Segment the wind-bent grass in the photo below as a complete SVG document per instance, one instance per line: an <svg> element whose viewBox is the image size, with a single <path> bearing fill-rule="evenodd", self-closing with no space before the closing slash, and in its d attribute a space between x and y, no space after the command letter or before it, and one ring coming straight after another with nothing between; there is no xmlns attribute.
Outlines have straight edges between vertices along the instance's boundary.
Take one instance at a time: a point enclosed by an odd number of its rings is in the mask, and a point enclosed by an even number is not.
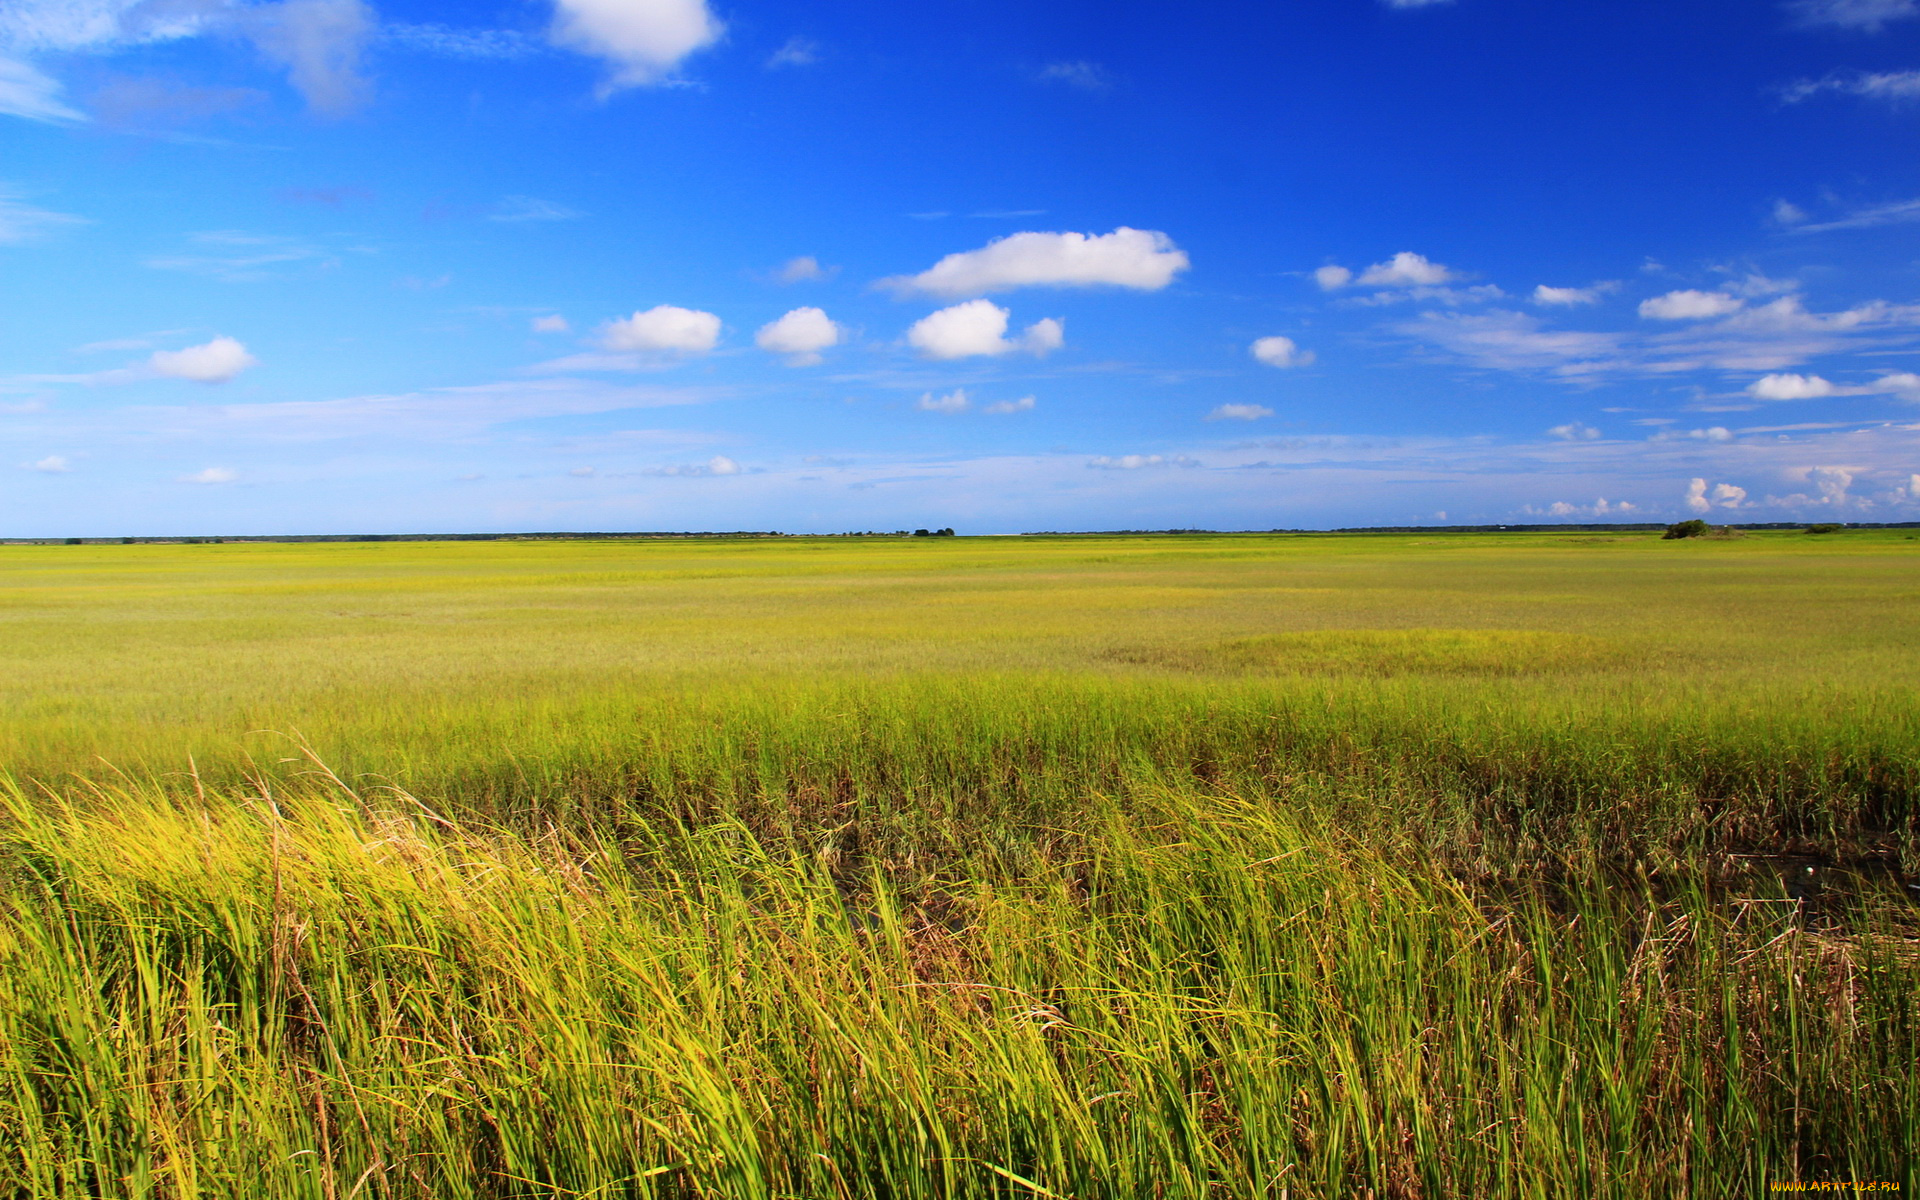
<svg viewBox="0 0 1920 1200"><path fill-rule="evenodd" d="M170 807L126 796L112 809L50 812L17 799L6 852L14 884L0 982L7 1165L26 1190L49 1195L1009 1195L1400 1195L1749 1194L1774 1177L1901 1178L1920 1112L1910 924L1879 903L1849 937L1813 934L1773 904L1731 915L1699 893L1588 888L1486 908L1444 877L1307 835L1283 813L1227 797L1168 796L1130 808L1097 801L1071 855L1014 879L983 862L958 887L908 900L878 878L852 903L818 856L773 856L742 826L654 827L623 844L552 833L540 839L457 826L392 797L390 809L313 793L277 806L262 798Z"/></svg>
<svg viewBox="0 0 1920 1200"><path fill-rule="evenodd" d="M1920 1131L1920 925L1894 874L1916 851L1915 542L1852 535L1697 546L1544 537L1100 539L1020 542L8 548L0 559L0 746L16 780L0 822L0 1195L80 1197L1141 1196L1750 1195L1774 1180L1876 1179L1910 1186ZM1807 902L1733 856L1789 853L1852 884Z"/></svg>

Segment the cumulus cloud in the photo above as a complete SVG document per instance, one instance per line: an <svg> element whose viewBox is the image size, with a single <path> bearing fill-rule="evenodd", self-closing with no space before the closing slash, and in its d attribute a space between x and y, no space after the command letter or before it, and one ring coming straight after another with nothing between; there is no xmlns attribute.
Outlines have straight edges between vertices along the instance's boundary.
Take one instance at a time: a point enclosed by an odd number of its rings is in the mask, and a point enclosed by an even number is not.
<svg viewBox="0 0 1920 1200"><path fill-rule="evenodd" d="M1704 514L1717 507L1728 509L1739 508L1745 504L1748 494L1746 490L1735 485L1724 483L1713 484L1710 489L1707 479L1697 477L1690 480L1682 502L1689 511Z"/></svg>
<svg viewBox="0 0 1920 1200"><path fill-rule="evenodd" d="M781 266L774 274L774 279L778 282L786 284L826 280L835 272L838 268L824 268L814 256L800 256L790 260Z"/></svg>
<svg viewBox="0 0 1920 1200"><path fill-rule="evenodd" d="M1820 398L1835 395L1838 389L1829 381L1821 376L1792 373L1778 373L1767 375L1749 385L1746 391L1757 399L1773 401L1788 401Z"/></svg>
<svg viewBox="0 0 1920 1200"><path fill-rule="evenodd" d="M198 472L180 478L180 482L208 485L224 484L234 482L238 477L236 472L227 468L214 466L206 468Z"/></svg>
<svg viewBox="0 0 1920 1200"><path fill-rule="evenodd" d="M570 329L570 324L564 316L557 314L549 314L536 317L530 323L531 331L538 333L567 333Z"/></svg>
<svg viewBox="0 0 1920 1200"><path fill-rule="evenodd" d="M1568 441L1598 440L1601 435L1599 429L1577 422L1572 422L1547 429L1549 436Z"/></svg>
<svg viewBox="0 0 1920 1200"><path fill-rule="evenodd" d="M1743 301L1727 293L1687 289L1674 291L1643 301L1637 309L1642 318L1662 320L1698 320L1728 315L1743 307Z"/></svg>
<svg viewBox="0 0 1920 1200"><path fill-rule="evenodd" d="M1896 394L1907 400L1920 400L1920 374L1909 372L1896 372L1884 375L1874 382L1873 388L1875 392Z"/></svg>
<svg viewBox="0 0 1920 1200"><path fill-rule="evenodd" d="M1036 397L1029 395L1016 400L996 402L985 406L983 411L990 414L1004 415L1033 410L1036 406Z"/></svg>
<svg viewBox="0 0 1920 1200"><path fill-rule="evenodd" d="M1541 284L1536 286L1531 297L1534 304L1544 307L1573 307L1596 304L1606 292L1616 289L1617 283L1610 281L1586 287L1558 287Z"/></svg>
<svg viewBox="0 0 1920 1200"><path fill-rule="evenodd" d="M838 344L841 339L841 329L818 307L802 307L791 311L760 329L756 336L756 345L770 353L785 355L789 366L807 366L822 362L821 351Z"/></svg>
<svg viewBox="0 0 1920 1200"><path fill-rule="evenodd" d="M1312 364L1315 357L1312 351L1302 351L1292 339L1278 335L1259 338L1250 346L1250 352L1258 361L1277 368L1287 368Z"/></svg>
<svg viewBox="0 0 1920 1200"><path fill-rule="evenodd" d="M935 312L915 323L907 333L907 342L925 358L945 360L977 356L996 356L1022 350L1038 355L1043 355L1063 345L1063 325L1058 319L1047 318L1030 325L1017 340L1006 337L1011 312L987 300L979 299L957 304Z"/></svg>
<svg viewBox="0 0 1920 1200"><path fill-rule="evenodd" d="M556 17L549 35L557 45L606 60L613 72L600 89L602 97L624 88L664 82L685 58L718 40L725 28L702 0L556 0Z"/></svg>
<svg viewBox="0 0 1920 1200"><path fill-rule="evenodd" d="M1601 496L1590 506L1563 501L1555 501L1542 511L1529 506L1522 510L1529 515L1543 515L1555 517L1629 515L1639 511L1638 506L1628 501L1612 502Z"/></svg>
<svg viewBox="0 0 1920 1200"><path fill-rule="evenodd" d="M227 382L258 362L239 341L222 335L202 344L175 351L156 351L147 362L151 370L160 375L210 384Z"/></svg>
<svg viewBox="0 0 1920 1200"><path fill-rule="evenodd" d="M1786 7L1796 15L1800 24L1811 26L1829 26L1875 33L1886 24L1920 15L1920 5L1914 0L1795 0Z"/></svg>
<svg viewBox="0 0 1920 1200"><path fill-rule="evenodd" d="M1335 292L1351 287L1375 288L1372 296L1353 299L1351 303L1379 305L1401 303L1410 300L1435 300L1452 305L1496 299L1505 294L1498 287L1490 284L1461 288L1447 286L1462 280L1459 272L1411 251L1402 251L1387 260L1372 265L1358 272L1339 265L1322 266L1312 274L1323 291Z"/></svg>
<svg viewBox="0 0 1920 1200"><path fill-rule="evenodd" d="M600 344L606 349L620 352L705 354L717 345L721 328L721 319L712 313L663 304L645 311L637 311L629 317L610 321L601 328Z"/></svg>
<svg viewBox="0 0 1920 1200"><path fill-rule="evenodd" d="M949 414L954 414L965 411L970 407L970 401L964 389L958 389L945 395L937 396L930 392L925 394L917 401L916 406L919 410Z"/></svg>
<svg viewBox="0 0 1920 1200"><path fill-rule="evenodd" d="M1316 269L1313 273L1316 282L1323 290L1332 291L1345 287L1352 281L1353 273L1350 269L1339 265L1327 265Z"/></svg>
<svg viewBox="0 0 1920 1200"><path fill-rule="evenodd" d="M1274 415L1273 409L1255 404L1223 404L1212 410L1205 419L1209 421L1230 420L1253 421Z"/></svg>
<svg viewBox="0 0 1920 1200"><path fill-rule="evenodd" d="M945 297L956 297L1031 287L1076 287L1109 286L1151 291L1162 289L1189 266L1189 258L1164 233L1122 227L1102 236L1070 232L1020 232L993 241L981 249L951 254L918 275L885 279L879 285L901 294L919 293Z"/></svg>
<svg viewBox="0 0 1920 1200"><path fill-rule="evenodd" d="M71 470L69 462L65 457L58 455L51 455L37 461L22 465L26 469L44 473L65 473Z"/></svg>
<svg viewBox="0 0 1920 1200"><path fill-rule="evenodd" d="M1370 266L1353 281L1359 286L1394 287L1436 286L1455 280L1457 275L1444 265L1432 262L1420 254L1404 251L1394 255L1390 260Z"/></svg>

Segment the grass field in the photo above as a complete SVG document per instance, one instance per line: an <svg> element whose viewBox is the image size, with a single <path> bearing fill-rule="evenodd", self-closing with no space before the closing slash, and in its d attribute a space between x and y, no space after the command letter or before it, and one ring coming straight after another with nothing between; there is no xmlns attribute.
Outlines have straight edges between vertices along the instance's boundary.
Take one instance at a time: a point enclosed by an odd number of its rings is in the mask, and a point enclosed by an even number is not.
<svg viewBox="0 0 1920 1200"><path fill-rule="evenodd" d="M1901 530L1663 543L1654 535L1463 534L0 547L0 764L12 780L0 829L0 1190L18 1196L550 1197L1756 1195L1776 1183L1864 1179L1912 1186L1920 1126L1920 926L1907 886L1920 852L1920 541Z"/></svg>

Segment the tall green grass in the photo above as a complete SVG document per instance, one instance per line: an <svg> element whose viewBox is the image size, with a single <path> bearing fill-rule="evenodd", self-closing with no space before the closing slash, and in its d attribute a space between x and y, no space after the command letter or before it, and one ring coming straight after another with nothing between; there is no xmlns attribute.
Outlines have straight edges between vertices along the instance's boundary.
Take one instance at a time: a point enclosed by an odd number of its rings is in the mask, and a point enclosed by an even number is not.
<svg viewBox="0 0 1920 1200"><path fill-rule="evenodd" d="M1781 902L1725 908L1697 890L1586 886L1489 902L1439 874L1306 833L1283 812L1223 795L1099 799L1066 852L1013 876L982 856L947 887L907 898L877 875L850 889L837 881L832 851L773 853L740 824L655 825L617 842L553 830L538 838L454 823L393 795L371 800L310 790L296 798L235 797L171 806L125 795L110 807L51 809L17 798L5 852L12 893L0 951L0 1145L21 1193L54 1196L1212 1196L1753 1194L1770 1178L1904 1178L1920 1106L1911 918L1869 903L1846 934L1811 930Z"/></svg>
<svg viewBox="0 0 1920 1200"><path fill-rule="evenodd" d="M64 1197L614 1197L1750 1195L1776 1180L1915 1179L1920 923L1901 883L1914 866L1920 734L1914 545L1899 536L1687 545L1642 538L1224 538L899 542L6 548L0 556L0 1040L0 1195ZM1799 899L1809 867L1827 892Z"/></svg>

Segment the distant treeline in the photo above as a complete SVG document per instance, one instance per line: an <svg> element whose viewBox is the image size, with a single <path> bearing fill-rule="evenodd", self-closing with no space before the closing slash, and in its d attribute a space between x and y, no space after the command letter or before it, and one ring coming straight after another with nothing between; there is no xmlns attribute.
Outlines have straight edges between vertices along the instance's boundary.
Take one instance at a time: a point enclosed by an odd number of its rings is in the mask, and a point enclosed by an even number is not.
<svg viewBox="0 0 1920 1200"><path fill-rule="evenodd" d="M727 539L758 539L819 536L848 537L936 537L957 536L951 527L936 530L854 531L835 535L789 534L777 531L676 531L351 534L9 538L0 538L0 545L48 545L297 543ZM1522 533L1582 532L1587 533L1663 532L1669 527L1662 522L1633 523L1434 525L1347 527L1328 529L1277 528L1268 530L1217 530L1194 528L1063 531L1028 531L1021 537L1149 536L1255 534L1378 534L1511 532ZM1806 521L1728 524L1722 528L1752 531L1805 529ZM1840 529L1917 529L1920 522L1835 522Z"/></svg>

